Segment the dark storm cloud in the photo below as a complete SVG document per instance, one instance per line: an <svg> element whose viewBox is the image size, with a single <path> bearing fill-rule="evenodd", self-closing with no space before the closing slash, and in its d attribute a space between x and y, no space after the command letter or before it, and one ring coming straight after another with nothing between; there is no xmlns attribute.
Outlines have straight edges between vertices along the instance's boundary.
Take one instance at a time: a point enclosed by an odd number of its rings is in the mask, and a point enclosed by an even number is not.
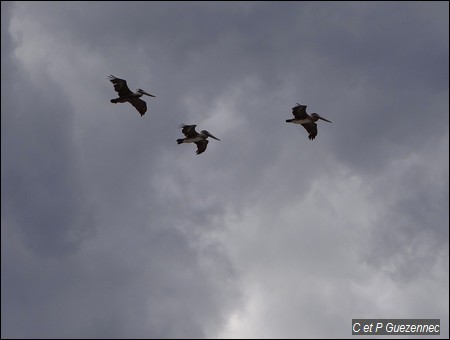
<svg viewBox="0 0 450 340"><path fill-rule="evenodd" d="M10 246L17 257L14 261L15 266L5 266L3 274L9 278L2 305L10 307L3 320L5 337L71 337L75 336L100 338L107 337L121 338L130 337L147 338L170 337L203 337L203 323L215 323L214 314L217 309L223 308L221 293L217 289L214 295L208 295L209 286L221 277L214 278L203 275L201 265L193 261L197 256L180 233L168 228L160 231L141 230L140 237L130 237L115 230L116 238L106 235L107 241L97 240L83 244L83 255L67 260L45 261L17 246ZM234 295L231 290L226 292L228 299ZM135 248L141 249L136 253Z"/></svg>
<svg viewBox="0 0 450 340"><path fill-rule="evenodd" d="M347 336L351 317L425 317L440 317L444 336L448 333L448 298L448 274L448 6L444 3L320 3L270 2L208 3L195 2L29 3L2 5L2 225L2 336L9 337L263 337ZM115 95L107 74L125 78L132 90L140 87L157 96L146 100L149 110L143 118L129 104L110 104ZM334 123L319 122L319 136L311 143L302 127L284 122L292 116L291 107L298 101L308 105L308 112L318 112ZM180 123L197 124L222 140L209 142L206 153L195 156L195 144L176 145Z"/></svg>
<svg viewBox="0 0 450 340"><path fill-rule="evenodd" d="M74 144L71 126L73 113L70 104L64 100L56 85L49 79L41 79L45 87L36 87L28 83L24 74L18 70L13 76L7 71L16 67L15 63L10 60L10 55L5 53L2 58L2 63L5 67L5 75L1 77L4 85L3 95L9 99L2 106L2 123L9 128L3 130L2 157L2 195L8 198L4 213L15 221L28 245L39 253L51 256L60 256L75 247L89 227L90 219L89 205L80 181L77 152ZM9 37L5 35L3 40L9 45ZM20 100L26 94L27 101Z"/></svg>
<svg viewBox="0 0 450 340"><path fill-rule="evenodd" d="M33 40L19 33L18 47L34 42L41 42L34 51L35 55L23 54L28 59L19 61L15 57L20 50L4 49L10 42L9 36L2 40L2 83L14 84L6 89L2 85L2 98L10 98L2 102L2 139L2 196L9 198L2 202L3 235L8 235L9 242L2 245L2 312L2 335L6 337L141 337L149 338L204 337L204 331L219 326L222 319L220 310L226 310L237 294L232 285L226 283L233 275L231 268L214 247L196 245L193 237L178 229L185 217L182 210L175 219L159 214L167 208L151 198L151 188L142 185L146 174L151 175L154 144L148 142L148 133L141 121L124 134L121 123L106 124L95 117L95 107L85 111L83 103L91 99L73 101L61 82L55 83L45 73L55 71L69 86L75 80L65 77L64 62L69 62L74 67L82 61L63 44L52 54L48 54L46 68L35 62L39 47L44 54L50 46L44 36L51 23L51 14L48 28L40 19L33 30L24 32L36 34ZM106 78L108 69L101 76L109 95L113 96L112 86ZM85 88L81 83L71 89L72 95L82 95ZM57 4L54 10L64 16L70 8ZM135 119L137 114L124 105L122 109ZM72 41L70 36L64 35L60 42ZM8 28L8 19L1 22ZM39 4L38 10L49 5ZM17 11L22 4L14 4ZM212 268L220 262L220 269ZM62 65L58 62L67 57Z"/></svg>

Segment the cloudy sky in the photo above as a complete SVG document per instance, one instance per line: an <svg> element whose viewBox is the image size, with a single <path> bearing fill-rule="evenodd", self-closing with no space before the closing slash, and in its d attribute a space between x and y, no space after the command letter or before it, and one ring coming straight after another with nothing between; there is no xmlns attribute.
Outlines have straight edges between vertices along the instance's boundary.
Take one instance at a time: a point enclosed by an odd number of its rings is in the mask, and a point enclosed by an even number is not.
<svg viewBox="0 0 450 340"><path fill-rule="evenodd" d="M445 2L63 2L1 2L1 338L311 338L351 336L351 318L441 318L441 337L449 337L449 3ZM110 104L116 96L108 74L126 79L131 89L141 88L157 96L145 99L150 110L142 118L130 104ZM177 145L180 123L197 124L222 140L211 140L205 153L196 156L194 144ZM318 137L311 142L302 126L285 123L297 101L333 122L318 121Z"/></svg>

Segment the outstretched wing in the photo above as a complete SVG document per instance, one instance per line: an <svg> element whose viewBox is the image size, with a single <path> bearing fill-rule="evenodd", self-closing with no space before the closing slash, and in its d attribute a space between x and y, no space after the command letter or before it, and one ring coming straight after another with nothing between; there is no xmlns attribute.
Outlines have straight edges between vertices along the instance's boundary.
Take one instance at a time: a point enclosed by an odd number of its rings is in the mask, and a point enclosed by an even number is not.
<svg viewBox="0 0 450 340"><path fill-rule="evenodd" d="M307 116L306 110L307 106L298 104L298 105L292 108L292 112L295 118L299 119L306 118Z"/></svg>
<svg viewBox="0 0 450 340"><path fill-rule="evenodd" d="M182 128L182 132L186 137L191 138L192 138L198 135L198 134L195 129L196 125L190 125L182 124L181 123L180 128Z"/></svg>
<svg viewBox="0 0 450 340"><path fill-rule="evenodd" d="M136 97L131 97L127 98L128 103L129 102L134 106L141 115L142 116L144 115L147 110L147 107L146 102Z"/></svg>
<svg viewBox="0 0 450 340"><path fill-rule="evenodd" d="M128 88L126 80L118 78L112 75L109 76L110 81L114 84L114 90L119 93L119 97L125 97L133 94L133 92Z"/></svg>
<svg viewBox="0 0 450 340"><path fill-rule="evenodd" d="M301 124L307 131L309 134L308 138L311 140L312 140L316 137L317 133L317 124L313 122L309 122L311 123L307 123Z"/></svg>
<svg viewBox="0 0 450 340"><path fill-rule="evenodd" d="M208 142L209 141L205 139L195 142L196 146L197 144L197 149L196 153L197 155L202 153L206 150Z"/></svg>

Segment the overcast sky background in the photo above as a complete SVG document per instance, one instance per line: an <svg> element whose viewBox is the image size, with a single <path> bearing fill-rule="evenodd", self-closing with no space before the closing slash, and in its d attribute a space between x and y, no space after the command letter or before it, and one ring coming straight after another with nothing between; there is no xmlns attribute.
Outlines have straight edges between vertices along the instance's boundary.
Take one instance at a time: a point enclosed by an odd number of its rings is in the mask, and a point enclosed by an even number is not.
<svg viewBox="0 0 450 340"><path fill-rule="evenodd" d="M2 338L239 338L262 337L290 338L349 337L352 318L440 318L442 338L449 337L449 2L67 2L1 2L1 24L1 330ZM116 96L108 74L126 79L131 89L141 88L157 96L144 98L150 110L142 118L130 104L110 104ZM318 137L311 142L302 126L285 123L297 101L333 122L318 121ZM195 144L177 144L180 123L197 124L222 140L211 140L205 153L197 156Z"/></svg>

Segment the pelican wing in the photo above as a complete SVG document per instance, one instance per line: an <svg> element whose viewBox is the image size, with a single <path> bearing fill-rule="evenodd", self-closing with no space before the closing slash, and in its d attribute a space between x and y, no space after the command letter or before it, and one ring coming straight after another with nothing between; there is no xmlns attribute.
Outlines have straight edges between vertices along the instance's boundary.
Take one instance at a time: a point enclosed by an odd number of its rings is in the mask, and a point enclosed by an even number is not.
<svg viewBox="0 0 450 340"><path fill-rule="evenodd" d="M205 139L200 141L195 142L196 146L197 144L197 149L196 153L197 155L202 153L206 150L208 142L209 141Z"/></svg>
<svg viewBox="0 0 450 340"><path fill-rule="evenodd" d="M307 106L298 104L300 105L298 105L292 108L292 112L295 118L299 119L306 118L307 118L307 115L306 110Z"/></svg>
<svg viewBox="0 0 450 340"><path fill-rule="evenodd" d="M301 124L307 131L309 134L308 138L311 140L312 140L316 137L317 133L317 124L313 122L311 122L309 123Z"/></svg>
<svg viewBox="0 0 450 340"><path fill-rule="evenodd" d="M146 102L136 97L131 97L127 98L128 103L129 102L134 106L141 115L142 116L144 115L147 110L147 107Z"/></svg>
<svg viewBox="0 0 450 340"><path fill-rule="evenodd" d="M133 92L128 88L126 80L118 78L112 75L109 76L110 81L114 84L114 89L119 95L119 97L127 97L125 96L133 95Z"/></svg>
<svg viewBox="0 0 450 340"><path fill-rule="evenodd" d="M192 138L197 136L198 134L195 129L196 125L187 125L183 124L179 127L182 128L182 133L188 138Z"/></svg>

